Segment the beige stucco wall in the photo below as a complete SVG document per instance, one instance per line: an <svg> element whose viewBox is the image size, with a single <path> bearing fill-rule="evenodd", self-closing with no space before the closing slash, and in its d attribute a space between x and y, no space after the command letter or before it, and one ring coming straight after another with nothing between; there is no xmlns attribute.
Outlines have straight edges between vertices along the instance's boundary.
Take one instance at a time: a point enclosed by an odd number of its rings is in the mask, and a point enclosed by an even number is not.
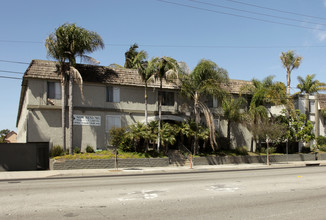
<svg viewBox="0 0 326 220"><path fill-rule="evenodd" d="M144 112L145 108L144 101L144 87L121 86L117 85L120 89L120 103L116 103L106 102L106 85L98 84L84 84L83 89L84 99L82 99L79 86L74 85L74 115L80 115L101 116L101 126L77 125L73 126L74 131L73 143L74 147L81 147L83 151L88 145L94 147L102 148L108 146L108 134L105 130L106 126L106 115L119 115L121 118L121 125L122 127L144 120ZM48 141L53 145L62 145L61 110L61 100L52 100L54 105L47 102L47 80L29 79L21 116L18 125L19 141L26 142L39 142ZM148 106L149 116L154 115L154 111L157 111L157 89L148 88ZM180 100L178 94L175 90L175 106L163 106L161 111L176 114ZM68 127L68 110L66 113L66 123ZM67 143L68 141L69 127L67 130Z"/></svg>
<svg viewBox="0 0 326 220"><path fill-rule="evenodd" d="M22 108L21 113L19 119L17 123L17 142L20 143L26 143L27 141L27 123L28 115L29 111L27 110L27 106L29 102L29 95L30 91L28 88L25 94L24 100L22 104ZM22 88L23 90L23 87Z"/></svg>
<svg viewBox="0 0 326 220"><path fill-rule="evenodd" d="M106 102L106 85L100 84L91 84L87 83L83 85L84 100L82 99L79 86L74 85L74 114L86 116L101 116L101 126L79 125L74 125L73 147L81 147L83 151L88 145L97 148L105 148L108 144L109 139L108 134L105 130L106 126L106 115L119 115L121 118L121 126L123 127L140 121L144 121L144 112L145 108L144 101L144 87L124 86L117 85L120 89L120 102L116 103ZM47 103L47 80L29 79L25 100L18 127L18 141L24 141L35 142L48 141L53 145L62 145L61 110L61 100L54 100L54 105ZM165 90L175 92L175 102L174 106L162 106L163 114L170 115L177 115L183 117L187 117L183 114L179 115L182 112L189 116L192 111L192 105L186 105L187 101L180 95L178 90ZM243 126L238 126L234 125L232 128L232 147L243 146L250 148L251 138L250 132ZM157 95L158 89L148 88L148 105L149 117L154 116L157 112ZM217 128L223 136L226 136L226 123L222 119ZM217 116L222 114L221 108L211 109ZM68 141L69 128L67 128L67 143ZM66 117L68 127L68 110Z"/></svg>

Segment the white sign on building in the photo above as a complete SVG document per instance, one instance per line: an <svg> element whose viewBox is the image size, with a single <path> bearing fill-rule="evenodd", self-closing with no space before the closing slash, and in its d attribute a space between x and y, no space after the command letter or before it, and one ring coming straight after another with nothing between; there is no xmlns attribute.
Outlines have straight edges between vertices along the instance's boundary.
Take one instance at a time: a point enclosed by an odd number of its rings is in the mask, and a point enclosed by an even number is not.
<svg viewBox="0 0 326 220"><path fill-rule="evenodd" d="M101 116L82 115L73 115L73 125L84 125L97 126L101 126Z"/></svg>

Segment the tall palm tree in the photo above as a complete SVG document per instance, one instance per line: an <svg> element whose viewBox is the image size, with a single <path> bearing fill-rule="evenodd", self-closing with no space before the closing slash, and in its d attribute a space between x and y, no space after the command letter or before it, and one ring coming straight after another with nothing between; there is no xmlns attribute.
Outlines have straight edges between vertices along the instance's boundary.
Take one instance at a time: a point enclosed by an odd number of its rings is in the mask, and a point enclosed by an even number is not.
<svg viewBox="0 0 326 220"><path fill-rule="evenodd" d="M243 97L240 97L236 99L232 98L227 98L222 101L222 106L224 113L224 117L226 118L227 122L227 138L229 146L230 147L231 140L230 135L231 137L231 124L234 123L238 123L244 120L244 112L241 111L242 108L246 101Z"/></svg>
<svg viewBox="0 0 326 220"><path fill-rule="evenodd" d="M133 69L137 69L137 64L142 64L148 62L146 61L147 55L146 51L142 50L137 52L138 46L136 43L132 45L126 53L125 51L125 62L124 67L126 68Z"/></svg>
<svg viewBox="0 0 326 220"><path fill-rule="evenodd" d="M213 150L215 150L214 144L216 146L215 134L215 130L213 117L208 107L205 103L201 101L208 95L213 95L220 99L226 96L227 93L221 86L222 83L228 83L228 76L227 71L217 66L213 61L202 59L197 65L190 75L186 75L182 78L182 82L181 91L184 95L194 101L194 107L195 121L198 128L200 121L200 112L203 111L205 117L206 123L209 129L210 139L210 143ZM198 137L196 134L195 138L195 142L193 148L193 153L196 154L198 147Z"/></svg>
<svg viewBox="0 0 326 220"><path fill-rule="evenodd" d="M252 140L257 143L259 131L261 126L268 120L268 111L267 106L271 104L286 104L287 100L285 84L277 82L273 82L273 76L269 76L261 81L253 79L251 84L246 85L241 88L241 94L244 93L248 94L252 97L249 104L249 108L247 116L247 125L248 129L252 132L253 138ZM253 144L251 147L251 152L253 149Z"/></svg>
<svg viewBox="0 0 326 220"><path fill-rule="evenodd" d="M147 126L148 122L148 100L147 91L148 83L153 77L154 72L153 67L153 63L152 65L153 59L152 59L148 62L136 62L135 65L141 78L145 85L145 123Z"/></svg>
<svg viewBox="0 0 326 220"><path fill-rule="evenodd" d="M104 44L102 38L95 32L89 31L81 27L76 26L76 24L69 24L67 23L55 29L55 32L50 34L46 40L45 45L47 52L48 56L52 57L58 61L62 71L61 72L62 78L64 79L62 85L62 97L66 96L65 95L64 85L65 83L65 75L63 71L65 66L67 66L67 70L66 75L69 79L69 133L70 131L69 140L69 153L72 154L73 142L72 144L73 139L72 134L73 136L72 118L73 120L73 82L78 83L80 86L82 83L82 78L78 70L75 68L76 64L76 57L78 56L84 60L92 63L97 62L93 59L85 54L90 53L96 51L97 49L104 48ZM64 115L65 103L63 97L62 106L63 109L62 112L63 117L62 120L64 120Z"/></svg>
<svg viewBox="0 0 326 220"><path fill-rule="evenodd" d="M287 94L289 97L290 93L291 74L291 73L293 69L297 69L300 65L302 61L303 58L300 56L296 55L294 51L290 50L286 52L282 52L282 54L280 57L283 66L286 70L287 74Z"/></svg>
<svg viewBox="0 0 326 220"><path fill-rule="evenodd" d="M150 64L149 68L152 73L153 73L154 77L160 81L160 84L159 91L162 92L162 88L163 80L168 80L169 78L173 78L174 76L178 76L179 69L177 61L175 59L168 57L155 57L157 58L153 58ZM160 148L161 136L160 134L162 117L162 93L159 93L158 98L158 107L159 117L158 132L158 136L157 149L159 152Z"/></svg>

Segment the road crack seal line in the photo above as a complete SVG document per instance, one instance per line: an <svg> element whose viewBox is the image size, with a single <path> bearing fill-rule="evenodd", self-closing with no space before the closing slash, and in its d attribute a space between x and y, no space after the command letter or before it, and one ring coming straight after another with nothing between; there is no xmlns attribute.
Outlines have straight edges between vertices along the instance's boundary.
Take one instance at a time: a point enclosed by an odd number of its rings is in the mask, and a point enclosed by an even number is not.
<svg viewBox="0 0 326 220"><path fill-rule="evenodd" d="M118 199L120 201L127 201L141 199L151 199L158 198L159 195L158 194L166 192L164 191L146 190L145 190L141 190L143 191L137 191L125 194L127 195L123 197Z"/></svg>
<svg viewBox="0 0 326 220"><path fill-rule="evenodd" d="M222 184L216 184L218 185L213 185L209 186L206 190L220 191L223 192L234 192L238 190L239 188L240 187L233 186L229 186Z"/></svg>

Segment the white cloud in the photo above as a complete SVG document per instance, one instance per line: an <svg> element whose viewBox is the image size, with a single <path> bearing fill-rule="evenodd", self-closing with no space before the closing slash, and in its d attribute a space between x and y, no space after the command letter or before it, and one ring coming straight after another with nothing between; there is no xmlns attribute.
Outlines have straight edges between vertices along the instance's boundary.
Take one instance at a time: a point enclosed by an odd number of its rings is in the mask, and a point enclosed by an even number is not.
<svg viewBox="0 0 326 220"><path fill-rule="evenodd" d="M317 37L319 41L324 41L326 38L326 31L320 31L317 33Z"/></svg>
<svg viewBox="0 0 326 220"><path fill-rule="evenodd" d="M314 32L317 39L321 42L325 40L326 40L326 31L324 30L319 30L322 28L321 25L317 25L315 28ZM324 1L326 5L326 0L324 0Z"/></svg>

